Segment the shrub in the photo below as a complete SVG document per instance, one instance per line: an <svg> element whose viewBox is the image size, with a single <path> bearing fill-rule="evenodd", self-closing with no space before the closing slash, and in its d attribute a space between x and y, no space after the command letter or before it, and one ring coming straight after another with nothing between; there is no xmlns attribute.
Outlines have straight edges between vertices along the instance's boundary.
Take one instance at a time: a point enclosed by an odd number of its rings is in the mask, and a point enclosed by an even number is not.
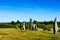
<svg viewBox="0 0 60 40"><path fill-rule="evenodd" d="M45 28L45 24L38 24L36 25L40 28Z"/></svg>

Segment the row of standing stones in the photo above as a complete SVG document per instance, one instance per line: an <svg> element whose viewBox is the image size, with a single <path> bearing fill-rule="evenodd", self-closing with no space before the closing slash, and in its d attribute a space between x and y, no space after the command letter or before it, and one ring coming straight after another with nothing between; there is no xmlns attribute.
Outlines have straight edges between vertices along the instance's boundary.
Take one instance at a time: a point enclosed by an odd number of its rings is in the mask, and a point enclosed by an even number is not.
<svg viewBox="0 0 60 40"><path fill-rule="evenodd" d="M31 30L35 30L39 31L39 29L35 23L34 25L31 18L30 17L30 22L29 29ZM53 33L56 34L57 34L58 30L57 19L57 18L54 19L53 28ZM25 26L25 22L23 22L23 24L21 28L19 29L23 30L26 30ZM18 26L15 27L18 28Z"/></svg>
<svg viewBox="0 0 60 40"><path fill-rule="evenodd" d="M30 25L29 29L32 30L38 30L38 28L36 24L33 24L32 19L30 19L29 27ZM23 24L21 28L19 29L23 30L26 30L25 23L24 21Z"/></svg>

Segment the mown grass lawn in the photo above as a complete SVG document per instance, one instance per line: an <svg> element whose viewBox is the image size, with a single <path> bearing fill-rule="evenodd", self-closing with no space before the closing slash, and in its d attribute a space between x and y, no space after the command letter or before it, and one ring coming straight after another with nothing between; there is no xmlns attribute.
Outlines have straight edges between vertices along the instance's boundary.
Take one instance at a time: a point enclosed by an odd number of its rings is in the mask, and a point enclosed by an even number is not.
<svg viewBox="0 0 60 40"><path fill-rule="evenodd" d="M23 30L12 28L0 28L0 40L60 40L60 33L59 33L55 35L51 32L49 31L33 31L27 30Z"/></svg>

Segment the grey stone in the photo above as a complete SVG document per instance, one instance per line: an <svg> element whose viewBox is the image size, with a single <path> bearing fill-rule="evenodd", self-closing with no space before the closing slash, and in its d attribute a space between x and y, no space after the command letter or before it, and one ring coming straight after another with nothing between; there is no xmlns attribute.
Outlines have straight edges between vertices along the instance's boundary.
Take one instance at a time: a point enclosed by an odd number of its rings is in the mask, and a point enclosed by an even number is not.
<svg viewBox="0 0 60 40"><path fill-rule="evenodd" d="M33 24L33 30L37 30L38 29L36 24Z"/></svg>
<svg viewBox="0 0 60 40"><path fill-rule="evenodd" d="M53 28L53 32L55 35L58 31L57 19L57 18L54 19Z"/></svg>
<svg viewBox="0 0 60 40"><path fill-rule="evenodd" d="M20 27L16 26L16 30L17 29Z"/></svg>
<svg viewBox="0 0 60 40"><path fill-rule="evenodd" d="M23 30L25 30L25 22L23 22Z"/></svg>
<svg viewBox="0 0 60 40"><path fill-rule="evenodd" d="M23 22L20 29L23 30L25 30L25 22Z"/></svg>
<svg viewBox="0 0 60 40"><path fill-rule="evenodd" d="M37 25L33 24L33 30L35 30L36 26Z"/></svg>
<svg viewBox="0 0 60 40"><path fill-rule="evenodd" d="M33 23L31 17L30 20L30 24L29 29L32 30L33 28Z"/></svg>

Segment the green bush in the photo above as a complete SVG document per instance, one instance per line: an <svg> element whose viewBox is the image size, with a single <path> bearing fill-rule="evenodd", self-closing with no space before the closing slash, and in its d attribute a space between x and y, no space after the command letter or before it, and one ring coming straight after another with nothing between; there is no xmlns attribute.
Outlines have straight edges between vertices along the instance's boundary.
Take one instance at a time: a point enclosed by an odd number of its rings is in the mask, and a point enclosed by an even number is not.
<svg viewBox="0 0 60 40"><path fill-rule="evenodd" d="M17 25L5 24L0 24L0 28L15 28L16 26Z"/></svg>
<svg viewBox="0 0 60 40"><path fill-rule="evenodd" d="M45 24L38 24L36 25L40 28L45 28Z"/></svg>
<svg viewBox="0 0 60 40"><path fill-rule="evenodd" d="M53 25L51 24L49 24L45 26L47 27L45 28L49 29L53 27Z"/></svg>

